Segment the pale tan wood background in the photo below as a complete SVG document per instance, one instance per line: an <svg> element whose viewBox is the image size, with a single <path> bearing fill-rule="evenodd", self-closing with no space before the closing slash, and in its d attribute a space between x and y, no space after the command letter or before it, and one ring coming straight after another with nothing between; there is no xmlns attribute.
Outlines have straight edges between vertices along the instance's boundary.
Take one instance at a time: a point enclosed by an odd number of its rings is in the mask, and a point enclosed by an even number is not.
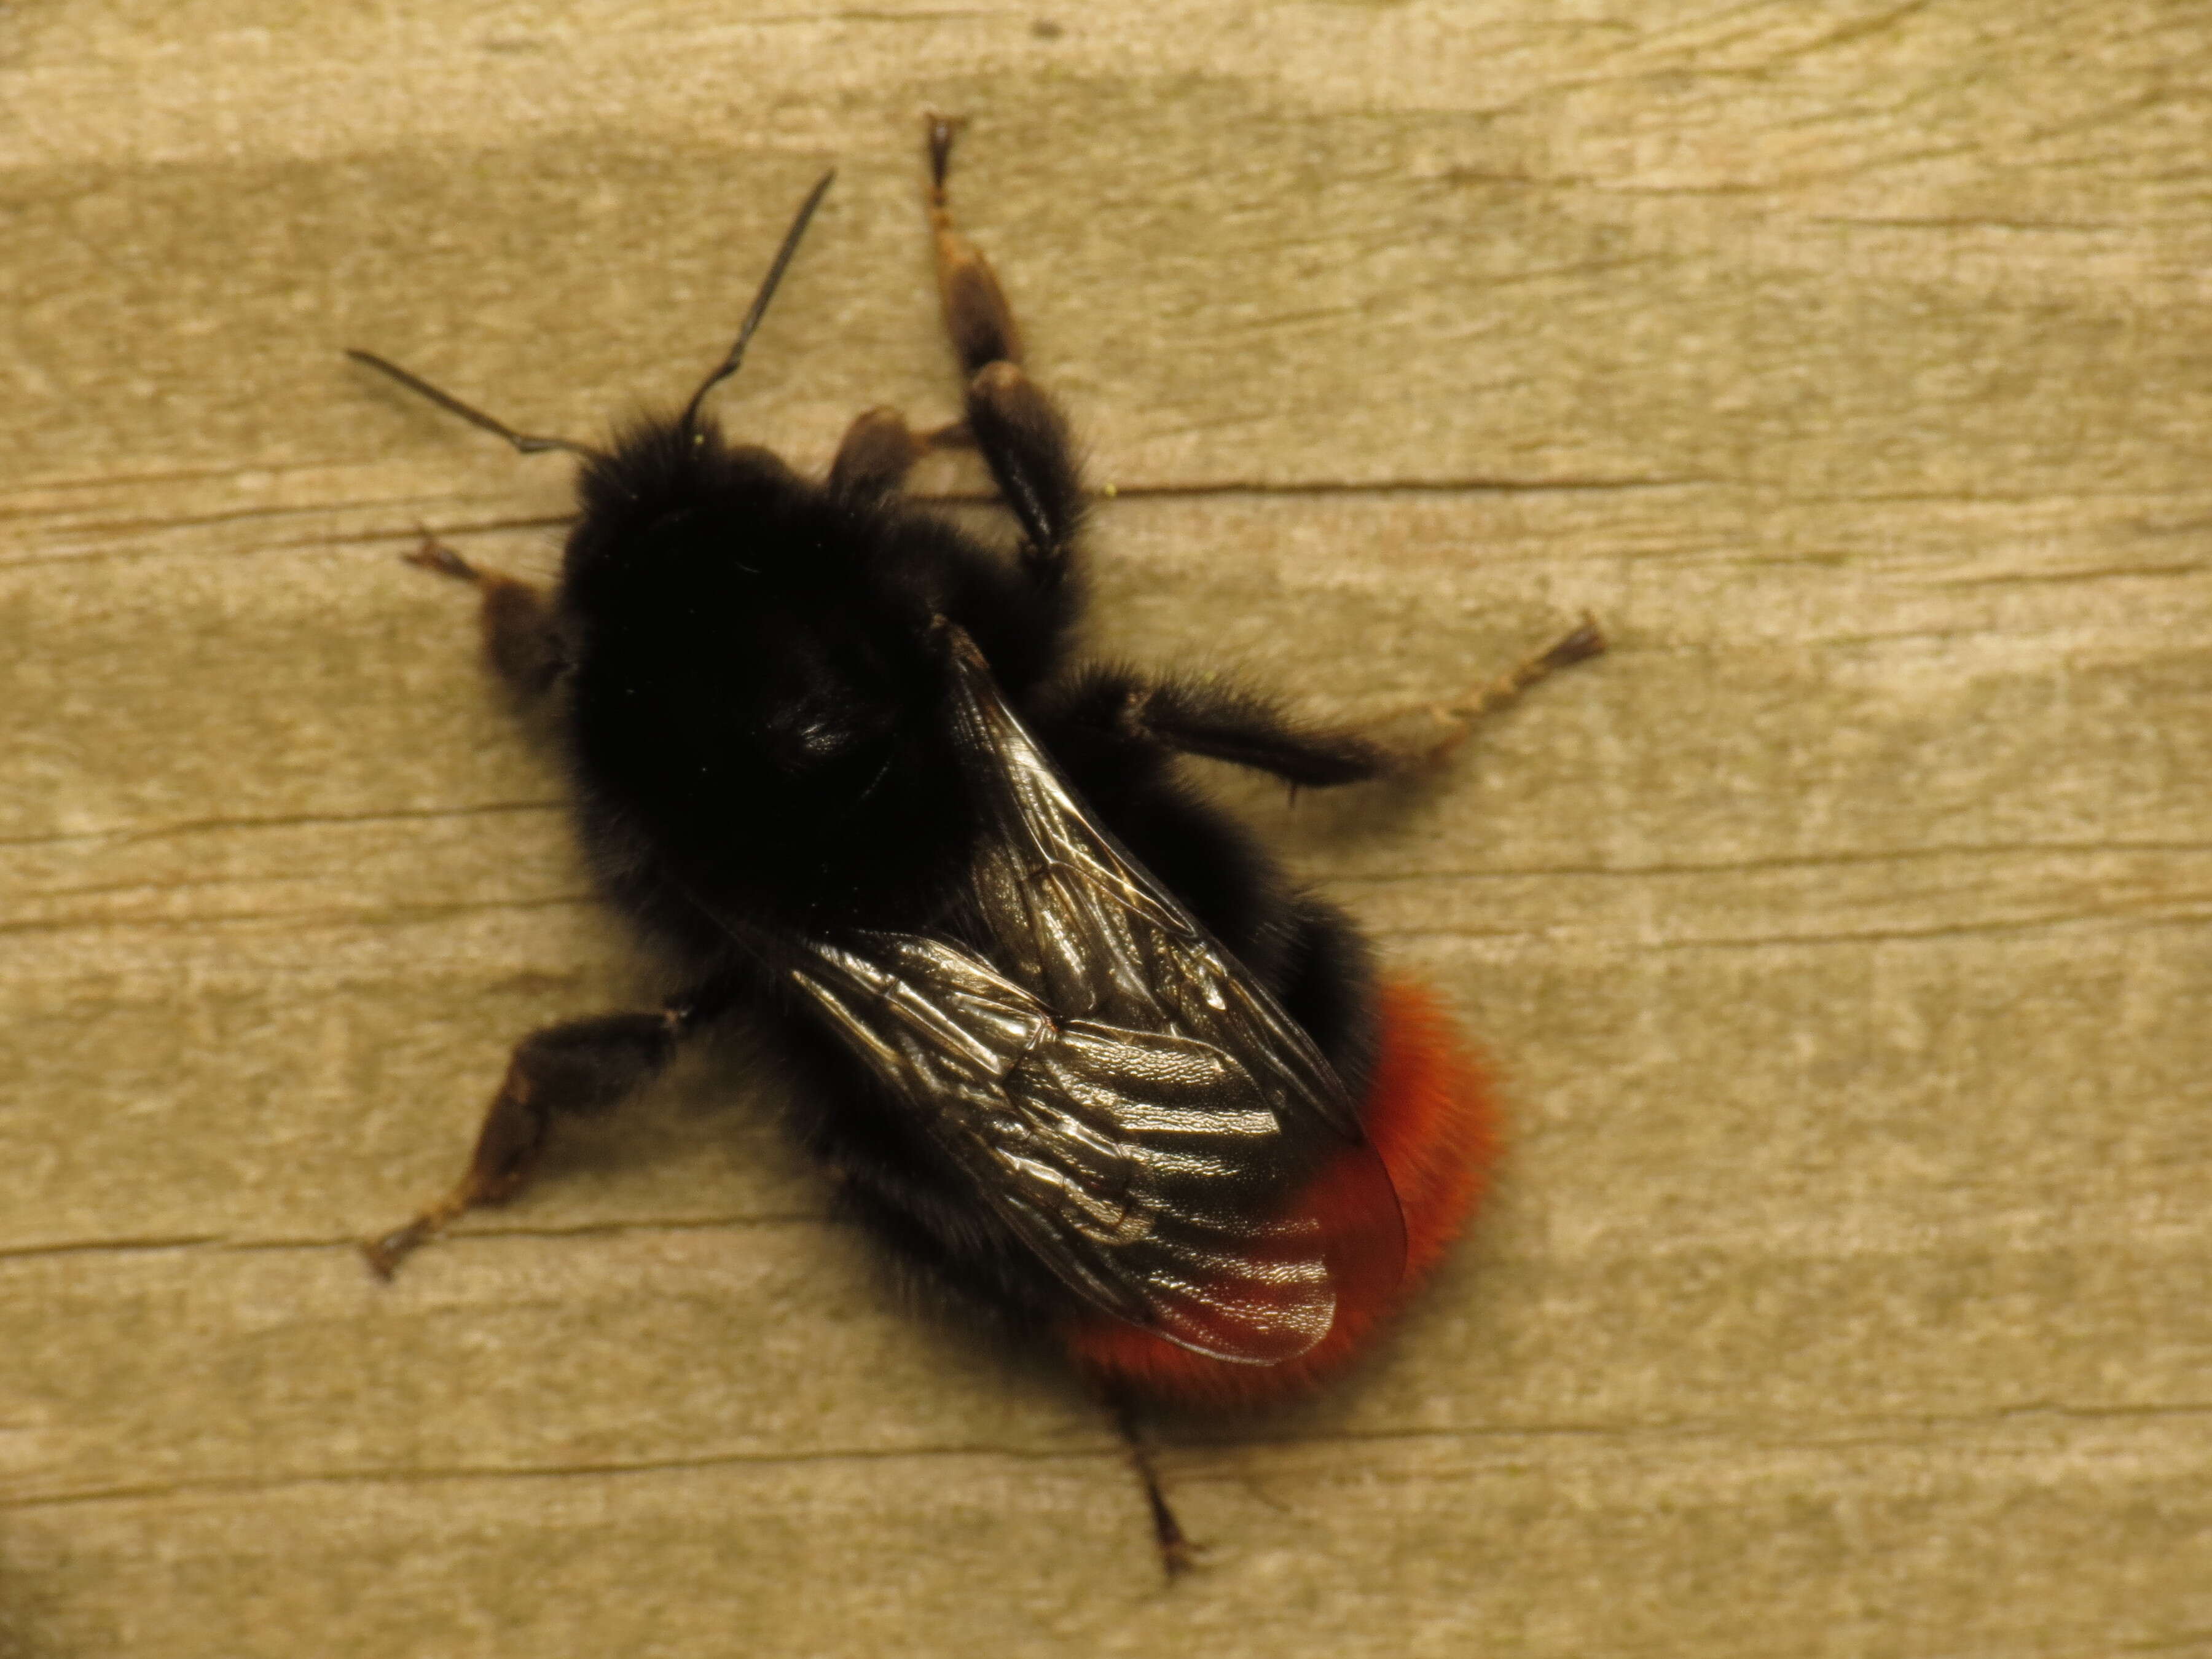
<svg viewBox="0 0 2212 1659"><path fill-rule="evenodd" d="M301 7L272 0L62 0L0 11L5 318L0 975L0 1655L2212 1655L2212 20L2198 0L1498 0L1488 4L754 7L665 0ZM827 161L844 171L725 415L813 465L860 406L952 407L915 200L919 110L970 112L962 198L1115 499L1097 517L1098 640L1151 660L1231 660L1334 708L1461 681L1591 608L1618 647L1495 725L1434 788L1297 807L1238 786L1297 864L1462 1006L1512 1081L1516 1139L1503 1194L1399 1338L1344 1388L1281 1419L1175 1433L1165 1462L1212 1567L1164 1593L1127 1476L1098 1419L1061 1377L975 1353L896 1307L781 1143L737 1052L690 1069L627 1121L570 1138L541 1188L378 1287L349 1248L448 1176L514 1036L645 994L649 970L585 900L548 767L509 726L474 660L466 599L398 560L423 523L487 561L542 571L557 544L565 466L517 459L339 361L370 343L529 426L591 435L626 407L680 396L721 346L793 202Z"/></svg>

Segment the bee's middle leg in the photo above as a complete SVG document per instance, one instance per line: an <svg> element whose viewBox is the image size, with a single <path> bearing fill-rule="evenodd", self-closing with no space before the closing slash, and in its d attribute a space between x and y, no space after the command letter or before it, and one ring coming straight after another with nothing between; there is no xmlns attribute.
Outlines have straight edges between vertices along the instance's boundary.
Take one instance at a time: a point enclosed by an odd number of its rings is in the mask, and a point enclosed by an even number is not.
<svg viewBox="0 0 2212 1659"><path fill-rule="evenodd" d="M678 1001L658 1012L619 1013L572 1020L534 1031L516 1046L499 1089L487 1109L469 1164L452 1189L400 1226L362 1244L364 1253L378 1276L389 1279L401 1260L472 1208L504 1202L528 1183L556 1118L599 1113L631 1097L667 1065L694 1016L690 1005Z"/></svg>
<svg viewBox="0 0 2212 1659"><path fill-rule="evenodd" d="M1514 702L1534 685L1561 670L1605 653L1607 639L1594 617L1585 617L1580 623L1542 648L1528 654L1510 669L1452 696L1414 702L1370 715L1358 730L1395 755L1397 770L1418 771L1443 762L1464 742L1480 720ZM1382 735L1414 720L1426 722L1427 731L1390 738Z"/></svg>

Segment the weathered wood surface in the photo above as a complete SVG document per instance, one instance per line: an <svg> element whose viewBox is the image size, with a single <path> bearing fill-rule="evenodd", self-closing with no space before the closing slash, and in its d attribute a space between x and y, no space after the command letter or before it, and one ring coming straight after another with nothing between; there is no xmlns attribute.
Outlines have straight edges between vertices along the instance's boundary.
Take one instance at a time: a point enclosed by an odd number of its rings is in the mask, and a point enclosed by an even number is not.
<svg viewBox="0 0 2212 1659"><path fill-rule="evenodd" d="M2192 0L1541 3L818 9L609 0L566 8L64 1L0 13L6 790L0 802L0 1655L1647 1654L2212 1654L2212 22ZM420 524L491 562L543 570L557 540L564 466L520 460L339 361L371 343L532 428L590 434L625 406L678 397L721 344L794 200L828 160L844 171L724 415L817 465L860 406L951 407L916 204L916 112L972 112L962 198L1115 499L1097 520L1099 641L1152 660L1231 659L1328 708L1385 702L1480 672L1588 607L1617 647L1494 725L1437 787L1352 802L1243 795L1305 871L1462 1006L1512 1081L1516 1138L1504 1193L1398 1340L1346 1387L1283 1419L1174 1435L1164 1460L1212 1566L1164 1594L1126 1474L1097 1416L1061 1378L978 1356L893 1305L728 1055L564 1145L548 1182L379 1288L349 1246L447 1177L516 1034L641 995L647 969L584 897L548 767L509 726L474 660L466 599L398 562Z"/></svg>

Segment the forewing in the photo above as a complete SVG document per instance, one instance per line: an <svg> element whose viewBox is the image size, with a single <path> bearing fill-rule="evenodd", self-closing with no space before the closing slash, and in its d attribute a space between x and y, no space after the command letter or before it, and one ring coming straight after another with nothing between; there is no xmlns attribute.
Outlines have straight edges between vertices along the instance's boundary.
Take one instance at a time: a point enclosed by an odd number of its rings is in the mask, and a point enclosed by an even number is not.
<svg viewBox="0 0 2212 1659"><path fill-rule="evenodd" d="M1090 817L1004 702L973 644L952 629L951 716L985 828L971 881L986 952L943 939L888 932L805 941L792 975L882 1079L900 1093L977 1192L1056 1275L1094 1304L1200 1352L1261 1364L1295 1358L1327 1335L1347 1287L1397 1279L1405 1249L1394 1194L1334 1070L1263 988ZM1304 1201L1325 1180L1332 1198L1326 1210Z"/></svg>

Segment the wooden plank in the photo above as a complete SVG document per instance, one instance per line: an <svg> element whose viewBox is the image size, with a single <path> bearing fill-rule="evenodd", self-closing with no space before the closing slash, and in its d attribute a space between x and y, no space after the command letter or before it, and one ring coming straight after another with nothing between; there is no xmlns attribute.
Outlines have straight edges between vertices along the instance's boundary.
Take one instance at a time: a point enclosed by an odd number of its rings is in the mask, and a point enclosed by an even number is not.
<svg viewBox="0 0 2212 1659"><path fill-rule="evenodd" d="M2211 823L2211 42L2189 4L1401 5L793 9L598 0L550 13L83 1L3 25L0 162L9 198L0 548L0 1655L1105 1653L2209 1654ZM1461 1006L1511 1084L1515 1144L1499 1196L1404 1330L1345 1388L1259 1423L1171 1426L1165 1459L1212 1565L1163 1595L1126 1471L1079 1389L905 1310L788 1148L740 1042L562 1145L544 1184L379 1288L349 1249L448 1176L512 1038L534 1024L645 996L652 969L588 900L548 762L512 726L474 662L467 602L396 558L427 524L495 566L550 568L567 483L344 366L340 346L373 345L529 427L592 435L711 362L805 184L833 160L841 180L722 416L813 465L860 406L952 407L917 209L917 111L972 113L957 189L1113 498L1096 520L1098 647L1150 662L1226 662L1334 711L1462 684L1589 609L1616 647L1487 729L1446 778L1335 800L1218 780L1307 874ZM944 459L921 487L972 496L974 469Z"/></svg>
<svg viewBox="0 0 2212 1659"><path fill-rule="evenodd" d="M1933 1464L1917 1438L1865 1434L1768 1445L1741 1434L1571 1432L1259 1447L1181 1485L1194 1518L1238 1544L1194 1591L1163 1592L1151 1579L1146 1542L1117 1521L1126 1475L1110 1452L1069 1458L944 1448L883 1458L708 1461L638 1472L345 1480L38 1509L13 1521L18 1559L42 1582L103 1589L70 1633L85 1651L289 1654L307 1632L346 1651L462 1655L734 1650L766 1656L945 1653L958 1636L1012 1656L1196 1650L1238 1656L1399 1651L1428 1659L1498 1646L1539 1651L1923 1654L1941 1644L1971 1651L2097 1651L2155 1606L2185 1608L2202 1599L2204 1555L2171 1549L2177 1528L2205 1528L2208 1462L2201 1427L2151 1421L2094 1425L2047 1416L1949 1430L1949 1455ZM2125 1563L2123 1571L2082 1574L2084 1560Z"/></svg>

